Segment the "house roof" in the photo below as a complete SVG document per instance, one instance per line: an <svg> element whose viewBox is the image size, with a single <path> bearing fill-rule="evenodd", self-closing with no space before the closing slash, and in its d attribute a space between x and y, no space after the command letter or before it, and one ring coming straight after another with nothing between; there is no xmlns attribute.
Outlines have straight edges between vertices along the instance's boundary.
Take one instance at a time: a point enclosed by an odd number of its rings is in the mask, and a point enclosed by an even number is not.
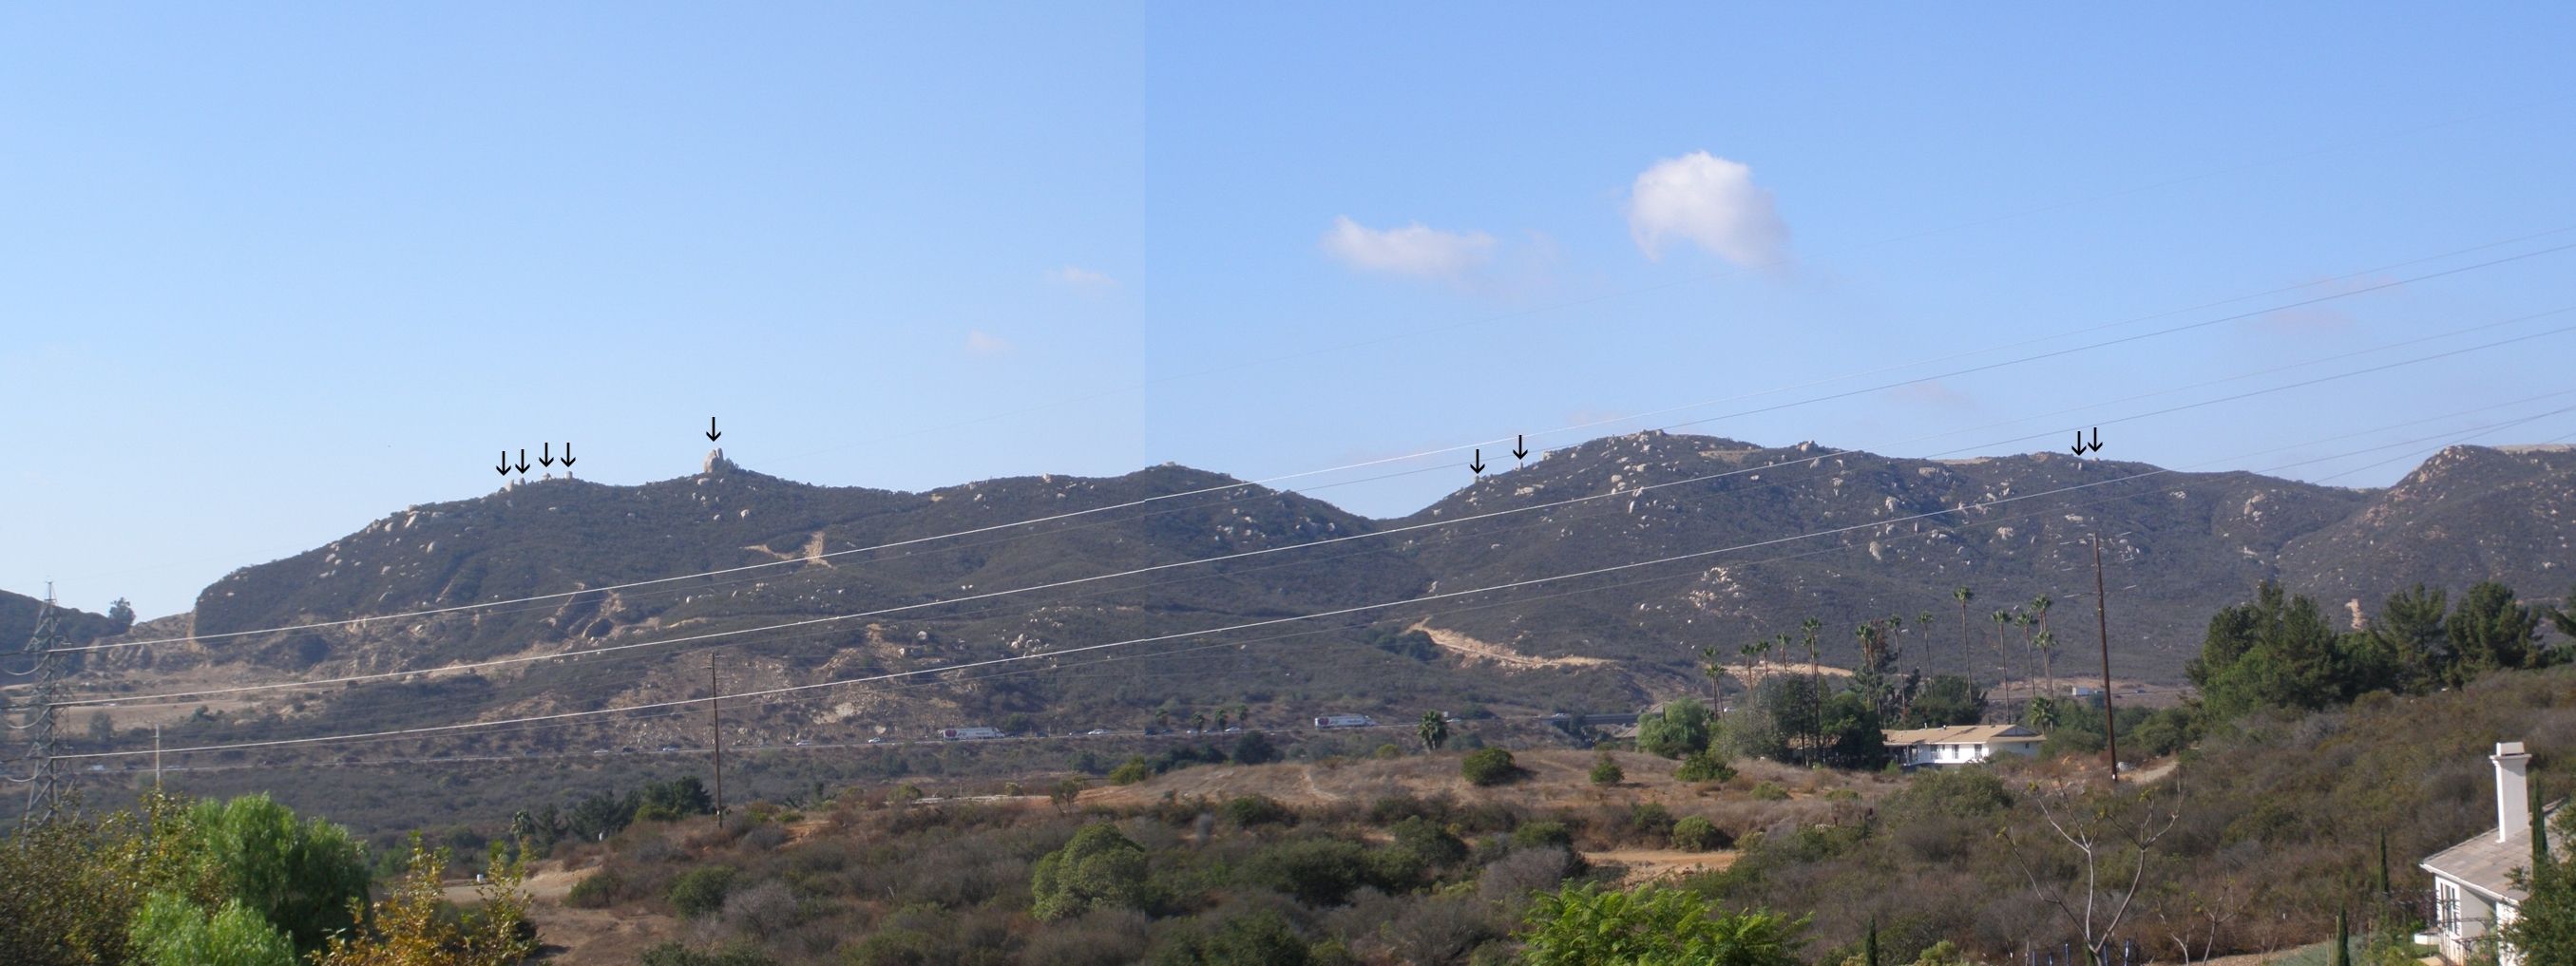
<svg viewBox="0 0 2576 966"><path fill-rule="evenodd" d="M2002 724L1998 725L1978 725L1896 730L1885 732L1884 743L1893 746L1924 744L2012 744L2042 741L2041 736L2019 725Z"/></svg>
<svg viewBox="0 0 2576 966"><path fill-rule="evenodd" d="M2512 870L2531 866L2531 845L2526 831L2517 829L2514 838L2499 842L2491 829L2422 860L2420 866L2435 875L2461 883L2489 897L2518 904L2528 896L2525 891L2511 887L2509 874ZM2556 822L2545 819L2552 855L2562 855L2568 838L2556 828ZM2545 817L2554 818L2563 802L2544 808Z"/></svg>

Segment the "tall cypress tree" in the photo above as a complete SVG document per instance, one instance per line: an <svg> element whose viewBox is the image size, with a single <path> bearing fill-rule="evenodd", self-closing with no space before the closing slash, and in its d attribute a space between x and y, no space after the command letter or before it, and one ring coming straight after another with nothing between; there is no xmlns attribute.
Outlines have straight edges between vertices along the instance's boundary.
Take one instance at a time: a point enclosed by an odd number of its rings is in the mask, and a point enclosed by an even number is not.
<svg viewBox="0 0 2576 966"><path fill-rule="evenodd" d="M1878 939L1875 916L1869 918L1864 947L1864 958L1866 966L1880 966Z"/></svg>
<svg viewBox="0 0 2576 966"><path fill-rule="evenodd" d="M2532 870L2536 873L2550 865L2549 849L2546 836L2541 793L2536 781L2529 785L2529 799L2528 807L2532 845Z"/></svg>
<svg viewBox="0 0 2576 966"><path fill-rule="evenodd" d="M2350 942L2347 918L2344 911L2338 909L2334 957L2334 966L2352 966L2349 954Z"/></svg>
<svg viewBox="0 0 2576 966"><path fill-rule="evenodd" d="M2378 835L2378 890L2384 898L2392 893L2389 874L2387 833L2383 830Z"/></svg>

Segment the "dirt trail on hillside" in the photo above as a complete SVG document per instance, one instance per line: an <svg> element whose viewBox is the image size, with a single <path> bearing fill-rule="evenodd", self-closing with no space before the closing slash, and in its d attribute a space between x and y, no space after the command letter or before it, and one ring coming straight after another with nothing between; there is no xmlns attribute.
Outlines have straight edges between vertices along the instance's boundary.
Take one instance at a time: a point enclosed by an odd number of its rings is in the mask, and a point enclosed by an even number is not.
<svg viewBox="0 0 2576 966"><path fill-rule="evenodd" d="M530 875L525 888L531 897L530 916L543 946L538 960L566 966L624 966L639 961L644 950L678 934L679 924L668 915L573 908L564 903L572 888L598 870L594 867L564 868L540 864ZM481 901L471 880L444 885L444 897L451 903L469 907Z"/></svg>
<svg viewBox="0 0 2576 966"><path fill-rule="evenodd" d="M1624 887L1702 872L1722 871L1732 865L1739 855L1737 851L1694 852L1678 850L1621 849L1581 853L1586 860L1596 865L1615 865L1623 868L1621 881Z"/></svg>
<svg viewBox="0 0 2576 966"><path fill-rule="evenodd" d="M1425 623L1417 623L1408 629L1423 631L1437 647L1453 652L1470 661L1482 660L1515 670L1530 670L1554 667L1580 667L1606 665L1609 661L1598 658L1574 656L1550 658L1523 654L1503 645L1482 641L1460 632L1435 628Z"/></svg>

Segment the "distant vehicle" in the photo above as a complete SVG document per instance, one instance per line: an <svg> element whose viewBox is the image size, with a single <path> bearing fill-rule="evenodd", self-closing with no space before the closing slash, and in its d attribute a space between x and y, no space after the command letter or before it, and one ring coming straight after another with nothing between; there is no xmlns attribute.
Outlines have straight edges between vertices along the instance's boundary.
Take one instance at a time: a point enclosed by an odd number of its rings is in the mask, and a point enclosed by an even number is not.
<svg viewBox="0 0 2576 966"><path fill-rule="evenodd" d="M865 740L867 744L876 744L883 743L884 739L881 737L871 737Z"/></svg>
<svg viewBox="0 0 2576 966"><path fill-rule="evenodd" d="M610 753L611 750L604 748L594 750L591 754L596 755L606 755Z"/></svg>
<svg viewBox="0 0 2576 966"><path fill-rule="evenodd" d="M1006 734L998 728L978 726L942 729L938 736L946 740L977 740L1005 738Z"/></svg>
<svg viewBox="0 0 2576 966"><path fill-rule="evenodd" d="M1231 726L1224 729L1225 733L1235 733L1244 730L1239 726Z"/></svg>
<svg viewBox="0 0 2576 966"><path fill-rule="evenodd" d="M657 750L663 753L668 753L675 752L679 750L678 746L674 745L664 745Z"/></svg>
<svg viewBox="0 0 2576 966"><path fill-rule="evenodd" d="M810 740L797 740L792 743L792 746L797 747L801 747L810 745Z"/></svg>
<svg viewBox="0 0 2576 966"><path fill-rule="evenodd" d="M1108 729L1096 728L1088 731L1086 734L1095 736L1102 735L1106 735L1111 733Z"/></svg>
<svg viewBox="0 0 2576 966"><path fill-rule="evenodd" d="M1337 714L1313 719L1314 726L1318 729L1372 727L1378 723L1368 716L1355 714Z"/></svg>

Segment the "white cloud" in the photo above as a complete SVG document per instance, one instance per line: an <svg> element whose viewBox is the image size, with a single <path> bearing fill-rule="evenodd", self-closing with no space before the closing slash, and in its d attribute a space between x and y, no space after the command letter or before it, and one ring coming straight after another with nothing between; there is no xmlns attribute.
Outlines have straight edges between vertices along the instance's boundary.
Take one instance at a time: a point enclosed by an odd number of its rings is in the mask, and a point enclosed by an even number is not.
<svg viewBox="0 0 2576 966"><path fill-rule="evenodd" d="M1749 267L1775 266L1787 262L1788 229L1776 210L1771 192L1753 184L1750 166L1701 151L1656 162L1636 178L1626 212L1634 241L1649 258L1660 259L1664 245L1674 239L1690 242L1731 263Z"/></svg>
<svg viewBox="0 0 2576 966"><path fill-rule="evenodd" d="M1975 403L1970 395L1939 380L1935 379L1912 382L1887 390L1882 394L1890 401L1906 405L1952 408L1970 407Z"/></svg>
<svg viewBox="0 0 2576 966"><path fill-rule="evenodd" d="M1373 229L1361 225L1346 216L1337 216L1333 227L1319 242L1328 255L1358 270L1459 282L1490 259L1496 240L1481 232L1451 232L1432 229L1417 222L1401 228Z"/></svg>
<svg viewBox="0 0 2576 966"><path fill-rule="evenodd" d="M1006 353L1012 350L1013 344L1000 337L977 330L970 330L965 341L965 348L971 355L990 356Z"/></svg>
<svg viewBox="0 0 2576 966"><path fill-rule="evenodd" d="M1069 265L1051 270L1045 274L1050 281L1080 289L1106 289L1118 285L1117 280L1103 273Z"/></svg>

